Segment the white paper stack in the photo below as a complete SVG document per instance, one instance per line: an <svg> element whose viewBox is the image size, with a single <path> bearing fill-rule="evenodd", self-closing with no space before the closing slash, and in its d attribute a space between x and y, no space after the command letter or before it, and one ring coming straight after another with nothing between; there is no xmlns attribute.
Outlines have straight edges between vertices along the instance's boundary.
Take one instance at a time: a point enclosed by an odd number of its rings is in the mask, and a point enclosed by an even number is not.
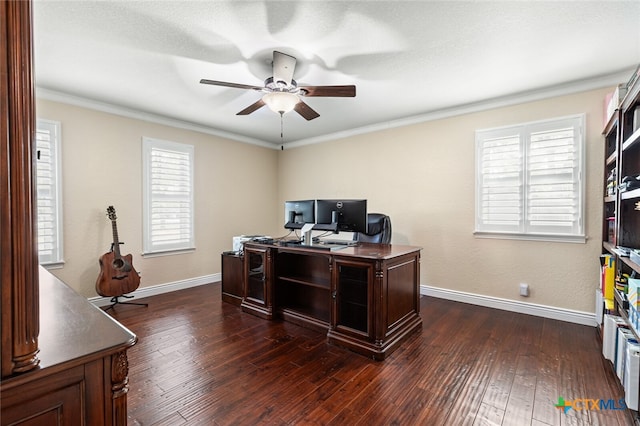
<svg viewBox="0 0 640 426"><path fill-rule="evenodd" d="M251 240L251 239L256 236L241 235L239 236L234 236L233 239L232 243L233 251L238 252L243 251L243 247L245 242Z"/></svg>

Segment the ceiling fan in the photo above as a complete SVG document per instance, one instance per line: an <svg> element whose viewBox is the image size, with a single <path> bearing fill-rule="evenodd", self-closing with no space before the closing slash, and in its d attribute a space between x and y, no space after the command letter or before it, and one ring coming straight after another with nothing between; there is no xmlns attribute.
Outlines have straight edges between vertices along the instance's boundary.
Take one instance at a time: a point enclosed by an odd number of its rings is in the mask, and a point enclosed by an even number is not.
<svg viewBox="0 0 640 426"><path fill-rule="evenodd" d="M235 115L247 115L267 104L271 110L282 115L287 112L294 110L307 120L316 119L320 115L303 101L300 97L355 97L356 89L354 85L325 86L298 86L293 77L297 58L274 50L273 55L273 76L266 79L263 87L204 79L200 79L200 83L228 87L253 90L264 93L263 97Z"/></svg>

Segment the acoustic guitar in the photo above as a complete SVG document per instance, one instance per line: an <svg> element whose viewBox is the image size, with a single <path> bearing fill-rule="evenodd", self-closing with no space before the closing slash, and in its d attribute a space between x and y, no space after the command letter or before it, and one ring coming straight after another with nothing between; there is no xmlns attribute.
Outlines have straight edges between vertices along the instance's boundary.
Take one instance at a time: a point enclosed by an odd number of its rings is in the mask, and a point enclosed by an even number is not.
<svg viewBox="0 0 640 426"><path fill-rule="evenodd" d="M136 290L140 283L140 279L139 275L132 265L132 255L128 254L123 257L120 252L120 244L118 236L116 221L116 213L113 206L109 206L107 210L107 215L111 221L112 225L113 239L111 250L100 257L99 262L101 269L96 284L96 291L100 296L107 297L118 297L132 292Z"/></svg>

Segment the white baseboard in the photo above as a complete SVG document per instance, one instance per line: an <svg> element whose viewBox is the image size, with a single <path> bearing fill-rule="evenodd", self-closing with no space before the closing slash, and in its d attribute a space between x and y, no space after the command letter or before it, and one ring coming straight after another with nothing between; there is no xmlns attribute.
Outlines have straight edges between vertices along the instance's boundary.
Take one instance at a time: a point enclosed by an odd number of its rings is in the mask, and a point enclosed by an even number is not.
<svg viewBox="0 0 640 426"><path fill-rule="evenodd" d="M532 315L595 327L596 323L595 313L586 312L535 304L499 298L469 293L439 288L425 285L420 285L420 294L448 300L457 301L492 308Z"/></svg>
<svg viewBox="0 0 640 426"><path fill-rule="evenodd" d="M595 313L591 313L523 302L439 288L425 285L420 285L420 294L438 298L498 309L526 314L596 327ZM138 299L221 281L221 273L208 275L164 284L141 288L130 294ZM111 298L107 297L96 297L87 299L93 304L98 307L110 305Z"/></svg>
<svg viewBox="0 0 640 426"><path fill-rule="evenodd" d="M127 294L138 299L175 291L192 287L208 284L215 282L221 281L222 273L217 273L215 274L207 275L158 285L140 288L132 293ZM89 302L98 307L110 305L110 297L99 297L88 298Z"/></svg>

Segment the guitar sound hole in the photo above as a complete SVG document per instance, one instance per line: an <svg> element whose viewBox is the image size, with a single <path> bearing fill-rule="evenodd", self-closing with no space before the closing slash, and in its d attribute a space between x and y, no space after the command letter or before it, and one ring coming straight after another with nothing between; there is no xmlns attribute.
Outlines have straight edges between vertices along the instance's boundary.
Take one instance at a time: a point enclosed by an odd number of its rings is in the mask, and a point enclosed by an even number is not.
<svg viewBox="0 0 640 426"><path fill-rule="evenodd" d="M121 269L124 265L124 261L121 259L114 259L113 264L112 262L113 268L117 269Z"/></svg>

